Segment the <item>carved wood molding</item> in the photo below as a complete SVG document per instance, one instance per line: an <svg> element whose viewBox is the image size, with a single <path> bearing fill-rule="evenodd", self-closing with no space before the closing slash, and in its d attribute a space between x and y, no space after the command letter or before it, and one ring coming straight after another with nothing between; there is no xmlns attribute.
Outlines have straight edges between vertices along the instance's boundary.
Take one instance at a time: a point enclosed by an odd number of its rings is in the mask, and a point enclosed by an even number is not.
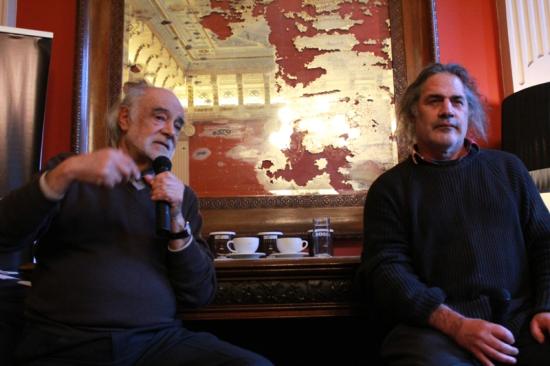
<svg viewBox="0 0 550 366"><path fill-rule="evenodd" d="M394 71L393 75L394 81L394 102L400 99L407 85L406 63L404 43L403 15L402 12L401 0L390 0L389 6L391 31L390 31L392 50L392 64Z"/></svg>
<svg viewBox="0 0 550 366"><path fill-rule="evenodd" d="M218 287L218 291L213 303L216 305L246 305L314 303L321 302L350 303L352 296L352 285L349 279L304 279L300 280L236 281L221 282Z"/></svg>
<svg viewBox="0 0 550 366"><path fill-rule="evenodd" d="M76 153L83 153L107 146L107 138L106 119L109 107L119 98L122 77L123 33L124 25L122 21L124 13L124 0L79 0L77 7L77 28L73 101L73 124L71 134L71 150Z"/></svg>
<svg viewBox="0 0 550 366"><path fill-rule="evenodd" d="M361 194L324 195L287 196L265 196L243 197L230 197L208 198L201 198L200 203L200 207L204 209L234 209L257 208L289 208L328 207L336 207L359 206L363 206L366 193Z"/></svg>
<svg viewBox="0 0 550 366"><path fill-rule="evenodd" d="M266 318L283 316L287 317L314 316L338 316L353 315L359 306L355 301L353 282L356 270L360 262L359 257L335 257L331 258L307 258L290 260L264 259L248 261L236 260L216 261L216 268L218 276L218 292L212 304L202 309L184 311L183 316L188 319Z"/></svg>
<svg viewBox="0 0 550 366"><path fill-rule="evenodd" d="M73 93L73 123L71 131L71 150L75 153L80 153L88 150L88 126L86 117L88 113L88 100L87 65L89 61L87 54L89 47L89 26L88 22L90 17L88 11L87 1L80 0L77 5L77 25L74 78Z"/></svg>

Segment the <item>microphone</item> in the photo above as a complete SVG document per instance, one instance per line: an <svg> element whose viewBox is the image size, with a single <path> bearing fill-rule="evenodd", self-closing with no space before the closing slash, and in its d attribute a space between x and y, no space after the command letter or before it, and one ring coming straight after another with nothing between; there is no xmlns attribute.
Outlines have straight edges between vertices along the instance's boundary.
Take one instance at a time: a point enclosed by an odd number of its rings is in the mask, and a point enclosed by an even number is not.
<svg viewBox="0 0 550 366"><path fill-rule="evenodd" d="M170 212L170 206L168 202L164 201L157 201L155 210L156 214L156 231L157 235L164 237L169 236L171 230L170 221L171 223ZM160 156L155 158L152 165L154 170L155 174L159 174L163 172L170 171L172 166L170 159L165 156Z"/></svg>

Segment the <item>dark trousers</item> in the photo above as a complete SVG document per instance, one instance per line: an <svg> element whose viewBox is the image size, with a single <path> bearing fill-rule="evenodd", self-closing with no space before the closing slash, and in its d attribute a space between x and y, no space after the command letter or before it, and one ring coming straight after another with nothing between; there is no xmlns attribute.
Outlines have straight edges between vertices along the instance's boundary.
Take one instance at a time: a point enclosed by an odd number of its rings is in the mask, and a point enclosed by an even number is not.
<svg viewBox="0 0 550 366"><path fill-rule="evenodd" d="M62 366L67 365L98 365L125 366L135 365L144 366L216 365L233 366L247 365L267 366L273 364L261 356L223 341L208 333L198 333L187 330L177 323L167 326L108 332L85 331L64 327L59 327L28 325L17 353L17 358L20 365Z"/></svg>
<svg viewBox="0 0 550 366"><path fill-rule="evenodd" d="M382 346L382 355L385 365L392 366L451 366L481 365L473 355L459 346L450 338L435 329L398 325L389 333ZM519 349L516 365L527 366L550 366L550 344L547 333L544 344L540 344L533 339L529 330L529 323L522 328L514 346Z"/></svg>
<svg viewBox="0 0 550 366"><path fill-rule="evenodd" d="M18 284L17 281L4 280L0 280L0 365L5 366L12 366L14 363L14 351L22 335L23 328L25 323L23 314L24 300L26 293L26 287Z"/></svg>

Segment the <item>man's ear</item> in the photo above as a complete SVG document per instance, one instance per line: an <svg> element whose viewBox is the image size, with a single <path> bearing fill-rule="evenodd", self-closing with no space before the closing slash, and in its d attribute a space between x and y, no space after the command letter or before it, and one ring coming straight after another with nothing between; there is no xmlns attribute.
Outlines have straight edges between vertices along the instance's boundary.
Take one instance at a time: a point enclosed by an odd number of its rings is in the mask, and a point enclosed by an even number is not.
<svg viewBox="0 0 550 366"><path fill-rule="evenodd" d="M123 131L127 131L129 127L130 121L130 112L129 108L125 106L121 106L119 109L118 118L118 122L119 128Z"/></svg>

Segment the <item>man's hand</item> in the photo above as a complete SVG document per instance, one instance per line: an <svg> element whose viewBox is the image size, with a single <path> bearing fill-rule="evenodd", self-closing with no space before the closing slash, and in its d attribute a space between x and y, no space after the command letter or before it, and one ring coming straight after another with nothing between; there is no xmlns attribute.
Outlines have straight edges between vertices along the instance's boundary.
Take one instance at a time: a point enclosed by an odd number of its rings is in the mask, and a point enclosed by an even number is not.
<svg viewBox="0 0 550 366"><path fill-rule="evenodd" d="M111 148L106 148L87 154L76 155L68 158L62 162L47 174L45 178L48 186L55 192L61 195L65 193L72 182L77 181L110 187L111 188L122 181L126 181L132 178L140 178L140 172L136 164L131 157L119 150Z"/></svg>
<svg viewBox="0 0 550 366"><path fill-rule="evenodd" d="M453 338L460 345L475 355L477 359L481 361L484 366L494 366L492 360L504 363L515 364L516 360L515 356L519 353L518 348L511 346L515 341L512 333L503 326L480 319L464 318Z"/></svg>
<svg viewBox="0 0 550 366"><path fill-rule="evenodd" d="M170 204L171 228L172 232L176 233L185 230L185 219L182 214L181 210L185 187L182 181L177 178L173 173L168 171L159 174L153 177L152 175L146 175L143 177L147 184L151 185L151 199L154 201L165 201ZM186 244L190 241L181 239L170 240L169 248L176 251L186 246Z"/></svg>
<svg viewBox="0 0 550 366"><path fill-rule="evenodd" d="M518 348L511 346L515 341L512 333L503 326L480 319L467 318L444 305L440 305L431 315L428 322L435 328L441 331L450 337L459 345L470 352L485 366L494 366L493 361L510 364L515 364L516 360L515 356L519 353Z"/></svg>
<svg viewBox="0 0 550 366"><path fill-rule="evenodd" d="M543 343L545 339L544 333L550 333L550 312L543 312L535 315L531 321L530 326L531 333L535 340L540 343Z"/></svg>
<svg viewBox="0 0 550 366"><path fill-rule="evenodd" d="M147 175L143 177L147 184L151 185L151 199L154 201L164 201L170 203L171 211L170 213L173 220L176 216L181 215L181 209L185 187L185 185L171 172L167 171L159 174L153 177L152 175Z"/></svg>

